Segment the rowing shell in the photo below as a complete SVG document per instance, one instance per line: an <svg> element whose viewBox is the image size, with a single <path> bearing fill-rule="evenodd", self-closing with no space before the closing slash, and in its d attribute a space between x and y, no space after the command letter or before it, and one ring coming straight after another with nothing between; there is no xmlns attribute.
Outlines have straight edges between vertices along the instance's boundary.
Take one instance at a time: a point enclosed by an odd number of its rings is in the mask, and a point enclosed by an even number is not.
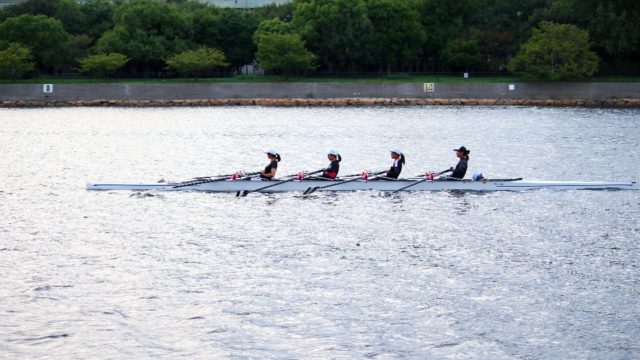
<svg viewBox="0 0 640 360"><path fill-rule="evenodd" d="M611 182L559 181L525 181L520 179L508 180L489 180L483 181L461 180L444 180L424 181L403 191L444 191L449 190L472 191L513 191L543 189L572 190L638 190L636 182L621 183ZM122 190L143 191L152 190L175 191L183 190L217 192L252 191L278 181L262 181L228 180L224 181L189 183L152 183L130 184L108 183L87 183L87 190ZM369 181L361 180L340 184L324 189L320 187L340 182L340 180L297 180L270 187L266 192L302 192L311 187L319 187L318 191L349 191L368 190L392 192L414 183L420 179L400 179L398 180L373 180Z"/></svg>

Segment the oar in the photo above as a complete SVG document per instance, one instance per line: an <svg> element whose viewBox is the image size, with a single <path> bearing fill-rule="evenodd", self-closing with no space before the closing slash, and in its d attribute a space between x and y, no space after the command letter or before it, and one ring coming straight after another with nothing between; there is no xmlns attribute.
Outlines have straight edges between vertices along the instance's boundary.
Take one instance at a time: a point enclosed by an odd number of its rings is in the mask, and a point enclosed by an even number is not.
<svg viewBox="0 0 640 360"><path fill-rule="evenodd" d="M239 178L229 178L236 175L237 173L232 174L224 176L217 178L195 178L198 180L195 180L184 182L173 187L174 188L179 188L207 183L222 181L229 179L234 180L238 180L246 178L255 175L259 174L259 172L249 173Z"/></svg>
<svg viewBox="0 0 640 360"><path fill-rule="evenodd" d="M194 177L194 180L197 181L210 179L225 178L230 177L238 173L236 172L237 173L228 174L216 175L208 176L204 176Z"/></svg>
<svg viewBox="0 0 640 360"><path fill-rule="evenodd" d="M242 174L244 177L258 174L261 172L245 173L241 171L240 172L236 172L231 174L219 175L210 176L194 177L194 180L197 181L213 179L222 178L227 178L231 177L235 175Z"/></svg>
<svg viewBox="0 0 640 360"><path fill-rule="evenodd" d="M431 177L424 177L426 178L412 183L399 189L392 192L392 194L402 191L406 189L414 186L421 183L429 180L433 180L433 178ZM434 174L434 176L439 176L448 172L450 172L454 170L451 168Z"/></svg>
<svg viewBox="0 0 640 360"><path fill-rule="evenodd" d="M341 181L327 185L318 187L310 187L305 190L303 194L303 195L307 195L312 193L320 189L323 189L343 184L356 181L361 179L360 177L356 177L358 178L342 181ZM378 172L371 174L374 175L379 175L387 172L385 171L380 171L382 172Z"/></svg>
<svg viewBox="0 0 640 360"><path fill-rule="evenodd" d="M249 190L239 191L236 193L236 197L246 197L249 193L262 191L263 190L280 185L286 183L296 180L301 180L306 177L310 175L311 175L325 171L325 169L321 169L316 171L315 171L305 174L302 176L295 176L292 178L287 180L279 181L269 185L253 190Z"/></svg>

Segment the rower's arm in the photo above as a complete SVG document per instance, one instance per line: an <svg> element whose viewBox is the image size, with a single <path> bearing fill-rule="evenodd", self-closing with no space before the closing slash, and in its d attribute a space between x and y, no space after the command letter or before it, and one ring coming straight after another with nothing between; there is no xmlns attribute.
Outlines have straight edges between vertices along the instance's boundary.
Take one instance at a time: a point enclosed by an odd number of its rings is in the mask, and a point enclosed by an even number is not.
<svg viewBox="0 0 640 360"><path fill-rule="evenodd" d="M263 170L260 172L263 177L267 178L271 178L275 177L277 169L272 167L271 172L267 173Z"/></svg>

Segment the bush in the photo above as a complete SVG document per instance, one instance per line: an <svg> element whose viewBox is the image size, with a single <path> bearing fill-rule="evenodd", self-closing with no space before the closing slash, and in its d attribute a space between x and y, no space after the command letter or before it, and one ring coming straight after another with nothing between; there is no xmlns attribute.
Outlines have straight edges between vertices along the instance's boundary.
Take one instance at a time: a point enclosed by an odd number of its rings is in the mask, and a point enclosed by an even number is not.
<svg viewBox="0 0 640 360"><path fill-rule="evenodd" d="M33 70L35 65L31 51L26 47L17 43L11 43L8 47L0 52L0 77L13 80L24 77L29 72Z"/></svg>
<svg viewBox="0 0 640 360"><path fill-rule="evenodd" d="M563 80L574 80L591 77L598 68L599 57L590 49L588 32L573 25L552 23L542 21L538 28L534 28L532 37L522 45L517 55L508 63L508 70L515 74L534 79Z"/></svg>
<svg viewBox="0 0 640 360"><path fill-rule="evenodd" d="M130 59L125 56L126 55L115 53L108 54L101 54L88 56L80 60L79 59L80 69L83 72L91 73L101 77L105 77L114 73L125 65Z"/></svg>
<svg viewBox="0 0 640 360"><path fill-rule="evenodd" d="M197 77L198 73L224 68L229 66L224 54L221 50L213 48L201 47L200 49L187 51L173 55L166 60L167 67L176 71L185 76L191 75Z"/></svg>
<svg viewBox="0 0 640 360"><path fill-rule="evenodd" d="M267 71L273 71L282 74L285 79L294 72L312 70L317 57L306 49L300 35L296 34L283 34L273 33L261 36L258 40L258 50L256 54L256 58L261 68Z"/></svg>

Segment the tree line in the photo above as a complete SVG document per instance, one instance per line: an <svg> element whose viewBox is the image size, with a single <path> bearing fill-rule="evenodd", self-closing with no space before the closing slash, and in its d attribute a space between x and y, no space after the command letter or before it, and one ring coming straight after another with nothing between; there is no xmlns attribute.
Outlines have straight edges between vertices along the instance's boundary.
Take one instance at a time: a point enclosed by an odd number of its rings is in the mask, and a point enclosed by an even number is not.
<svg viewBox="0 0 640 360"><path fill-rule="evenodd" d="M507 72L532 78L559 80L591 77L594 73L627 74L640 71L640 2L633 0L297 0L284 5L271 5L249 10L221 8L195 1L133 0L29 0L0 9L0 76L8 78L77 72L88 73L99 76L177 72L186 76L208 76L232 73L244 65L256 62L267 72L285 76L317 72L352 74L367 72L384 73L427 72Z"/></svg>

